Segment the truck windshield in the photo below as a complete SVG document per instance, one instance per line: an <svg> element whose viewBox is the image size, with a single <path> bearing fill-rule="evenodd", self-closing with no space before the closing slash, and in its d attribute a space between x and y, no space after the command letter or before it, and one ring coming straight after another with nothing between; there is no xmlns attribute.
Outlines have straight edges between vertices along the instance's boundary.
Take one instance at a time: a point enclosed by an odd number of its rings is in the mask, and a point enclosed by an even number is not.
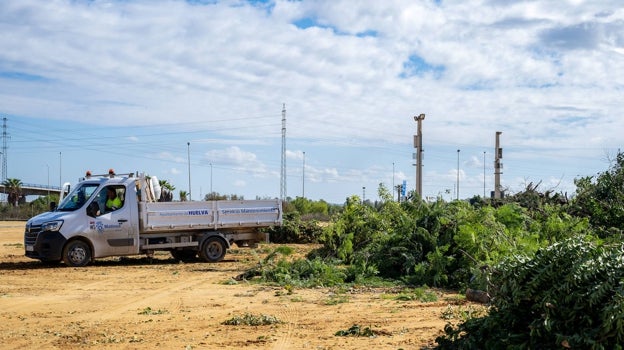
<svg viewBox="0 0 624 350"><path fill-rule="evenodd" d="M99 186L99 184L80 184L72 191L67 195L59 205L57 210L62 211L73 211L82 207Z"/></svg>

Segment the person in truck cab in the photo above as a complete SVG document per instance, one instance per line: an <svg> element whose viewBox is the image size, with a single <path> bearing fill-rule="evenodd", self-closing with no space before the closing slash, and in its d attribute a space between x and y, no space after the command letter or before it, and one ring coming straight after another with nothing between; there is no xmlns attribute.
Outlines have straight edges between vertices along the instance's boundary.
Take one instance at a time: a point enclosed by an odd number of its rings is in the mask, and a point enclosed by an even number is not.
<svg viewBox="0 0 624 350"><path fill-rule="evenodd" d="M112 187L108 187L107 190L107 198L105 206L107 212L109 211L113 211L118 209L122 206L122 202L120 198L118 197L116 192L114 188Z"/></svg>

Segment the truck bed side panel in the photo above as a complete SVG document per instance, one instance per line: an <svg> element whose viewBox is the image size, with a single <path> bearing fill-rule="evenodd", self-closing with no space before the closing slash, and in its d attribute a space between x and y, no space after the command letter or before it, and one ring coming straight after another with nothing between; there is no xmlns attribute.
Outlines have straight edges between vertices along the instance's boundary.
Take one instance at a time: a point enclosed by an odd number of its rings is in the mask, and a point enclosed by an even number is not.
<svg viewBox="0 0 624 350"><path fill-rule="evenodd" d="M278 200L242 200L238 201L207 201L185 202L140 202L140 220L141 232L145 233L171 231L169 230L208 229L213 230L243 228L243 227L254 228L266 227L281 224L281 206Z"/></svg>

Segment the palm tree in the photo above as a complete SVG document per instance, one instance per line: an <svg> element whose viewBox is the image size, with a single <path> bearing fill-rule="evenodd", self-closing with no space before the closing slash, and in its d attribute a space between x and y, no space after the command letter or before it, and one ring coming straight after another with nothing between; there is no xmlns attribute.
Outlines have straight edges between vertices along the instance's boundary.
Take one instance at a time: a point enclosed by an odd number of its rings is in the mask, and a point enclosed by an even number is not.
<svg viewBox="0 0 624 350"><path fill-rule="evenodd" d="M4 185L5 191L8 195L7 200L8 203L17 207L19 199L21 195L21 188L22 184L21 180L13 178L8 178L2 182L3 187Z"/></svg>
<svg viewBox="0 0 624 350"><path fill-rule="evenodd" d="M159 182L161 188L165 188L169 190L174 190L175 188L175 186L174 186L167 181L169 180L164 180L160 179Z"/></svg>
<svg viewBox="0 0 624 350"><path fill-rule="evenodd" d="M175 190L175 187L166 180L159 180L159 183L161 187L161 195L158 201L163 202L168 202L172 201L173 195L173 190Z"/></svg>
<svg viewBox="0 0 624 350"><path fill-rule="evenodd" d="M187 197L188 193L187 191L182 190L179 192L180 200L181 201L187 201Z"/></svg>

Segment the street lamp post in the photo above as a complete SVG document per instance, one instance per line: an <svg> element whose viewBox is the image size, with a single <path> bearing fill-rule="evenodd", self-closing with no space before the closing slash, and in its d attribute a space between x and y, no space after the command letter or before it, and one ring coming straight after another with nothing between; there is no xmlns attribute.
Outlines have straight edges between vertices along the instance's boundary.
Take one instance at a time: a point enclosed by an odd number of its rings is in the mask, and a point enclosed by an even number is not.
<svg viewBox="0 0 624 350"><path fill-rule="evenodd" d="M486 153L484 150L483 155L483 199L487 198L486 197L486 167L485 163L486 159Z"/></svg>
<svg viewBox="0 0 624 350"><path fill-rule="evenodd" d="M46 163L47 171L47 203L49 208L50 200L50 184L49 173L50 171L49 164Z"/></svg>
<svg viewBox="0 0 624 350"><path fill-rule="evenodd" d="M395 189L395 164L393 161L392 166L392 191L396 190Z"/></svg>
<svg viewBox="0 0 624 350"><path fill-rule="evenodd" d="M59 152L59 186L62 192L62 186L63 188L62 181L62 152Z"/></svg>
<svg viewBox="0 0 624 350"><path fill-rule="evenodd" d="M460 173L459 163L460 149L458 149L457 152L457 194L457 198L455 199L459 200L459 192L460 188L459 183L460 176L459 171Z"/></svg>
<svg viewBox="0 0 624 350"><path fill-rule="evenodd" d="M191 201L191 177L190 158L190 142L187 142L187 150L188 168L188 181L189 185L188 196L188 200Z"/></svg>

